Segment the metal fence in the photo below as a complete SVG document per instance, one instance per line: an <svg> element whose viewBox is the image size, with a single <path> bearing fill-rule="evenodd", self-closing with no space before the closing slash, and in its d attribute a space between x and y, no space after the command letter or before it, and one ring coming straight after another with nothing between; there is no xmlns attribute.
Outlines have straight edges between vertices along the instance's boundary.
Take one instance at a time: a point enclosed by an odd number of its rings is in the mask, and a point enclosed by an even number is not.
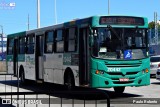
<svg viewBox="0 0 160 107"><path fill-rule="evenodd" d="M96 90L88 90L82 91L78 90L68 91L60 91L48 90L34 91L25 89L25 87L21 87L20 82L19 84L19 79L15 77L14 78L12 74L0 74L0 107L42 107L64 107L62 106L69 107L91 107L89 106L96 107L110 107L110 100L108 96L104 91Z"/></svg>

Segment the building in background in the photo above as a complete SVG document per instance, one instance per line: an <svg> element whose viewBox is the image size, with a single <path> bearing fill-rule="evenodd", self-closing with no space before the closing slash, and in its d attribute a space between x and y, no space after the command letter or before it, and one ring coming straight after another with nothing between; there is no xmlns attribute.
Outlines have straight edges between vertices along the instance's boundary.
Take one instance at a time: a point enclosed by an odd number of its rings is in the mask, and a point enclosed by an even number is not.
<svg viewBox="0 0 160 107"><path fill-rule="evenodd" d="M150 39L149 38L150 45L155 45L155 29L150 29L149 32L149 37ZM160 44L160 28L158 31L158 40L159 38L158 42L159 40L158 44Z"/></svg>
<svg viewBox="0 0 160 107"><path fill-rule="evenodd" d="M150 46L149 51L151 56L156 55L160 55L160 29L158 29L158 44L157 46L155 42L156 42L155 38L156 40L155 35L155 29L150 29L148 33L149 33L149 42ZM159 21L158 23L160 23Z"/></svg>
<svg viewBox="0 0 160 107"><path fill-rule="evenodd" d="M6 50L7 44L7 38L5 37L3 37L3 43L1 37L0 39L0 61L7 59L6 58L6 52L7 48Z"/></svg>

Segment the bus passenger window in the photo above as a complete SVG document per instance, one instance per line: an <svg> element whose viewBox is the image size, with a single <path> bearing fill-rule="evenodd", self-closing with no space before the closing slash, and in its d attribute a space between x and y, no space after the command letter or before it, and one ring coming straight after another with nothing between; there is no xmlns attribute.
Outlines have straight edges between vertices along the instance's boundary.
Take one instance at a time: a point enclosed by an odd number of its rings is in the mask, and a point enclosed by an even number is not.
<svg viewBox="0 0 160 107"><path fill-rule="evenodd" d="M34 54L34 46L35 44L34 35L29 35L27 38L27 52L26 50L27 54Z"/></svg>
<svg viewBox="0 0 160 107"><path fill-rule="evenodd" d="M63 52L64 50L64 45L63 34L63 30L57 30L56 35L56 52Z"/></svg>
<svg viewBox="0 0 160 107"><path fill-rule="evenodd" d="M8 55L12 55L13 53L13 51L14 39L9 39L8 42L7 49L7 53Z"/></svg>
<svg viewBox="0 0 160 107"><path fill-rule="evenodd" d="M45 43L44 52L47 53L52 53L53 52L53 48L54 42L53 43L54 39L54 32L52 31L48 31L50 32L46 32L45 37Z"/></svg>
<svg viewBox="0 0 160 107"><path fill-rule="evenodd" d="M70 51L76 51L76 29L74 28L70 28L69 30L69 34L68 47L68 51L72 52Z"/></svg>
<svg viewBox="0 0 160 107"><path fill-rule="evenodd" d="M21 38L19 38L19 54L25 54L25 37Z"/></svg>

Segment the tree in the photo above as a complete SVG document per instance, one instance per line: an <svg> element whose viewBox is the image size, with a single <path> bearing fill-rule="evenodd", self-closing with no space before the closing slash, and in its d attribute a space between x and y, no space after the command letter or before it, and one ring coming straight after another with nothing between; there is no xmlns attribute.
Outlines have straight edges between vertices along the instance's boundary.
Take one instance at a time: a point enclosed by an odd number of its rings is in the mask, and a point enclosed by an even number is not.
<svg viewBox="0 0 160 107"><path fill-rule="evenodd" d="M149 22L149 29L154 29L155 27L155 22L153 21L151 22ZM158 28L160 28L160 24L158 22Z"/></svg>
<svg viewBox="0 0 160 107"><path fill-rule="evenodd" d="M153 22L149 22L149 29L151 29L155 28L155 22L151 21Z"/></svg>

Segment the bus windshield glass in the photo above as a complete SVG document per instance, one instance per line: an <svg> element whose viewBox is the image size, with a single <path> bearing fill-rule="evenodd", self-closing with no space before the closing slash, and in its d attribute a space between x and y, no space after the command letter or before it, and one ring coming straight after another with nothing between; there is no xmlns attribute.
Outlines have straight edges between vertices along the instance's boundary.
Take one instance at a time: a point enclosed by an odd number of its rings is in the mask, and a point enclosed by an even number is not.
<svg viewBox="0 0 160 107"><path fill-rule="evenodd" d="M137 59L141 59L147 57L147 33L147 29L133 28L116 28L108 27L106 28L97 28L93 30L94 32L93 31L94 44L92 50L92 54L94 57L106 59L113 59L117 60L118 59L122 60Z"/></svg>

